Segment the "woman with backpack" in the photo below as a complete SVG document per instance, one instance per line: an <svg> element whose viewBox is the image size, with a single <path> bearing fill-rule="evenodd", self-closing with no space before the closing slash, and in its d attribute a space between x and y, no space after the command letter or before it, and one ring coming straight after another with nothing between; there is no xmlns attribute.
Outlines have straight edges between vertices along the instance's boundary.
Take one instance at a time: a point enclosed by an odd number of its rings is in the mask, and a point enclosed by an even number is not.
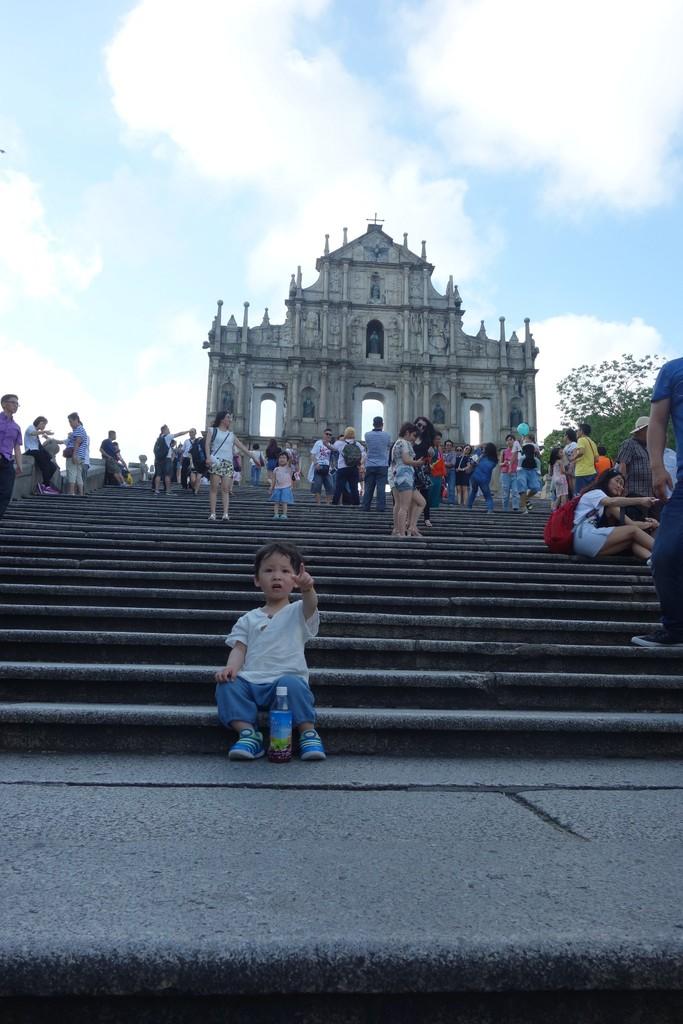
<svg viewBox="0 0 683 1024"><path fill-rule="evenodd" d="M336 441L332 447L338 452L338 459L335 490L332 504L338 505L344 491L347 487L350 494L350 504L357 506L360 504L358 489L359 483L359 473L364 460L364 451L355 437L355 429L349 425L344 432L343 439Z"/></svg>
<svg viewBox="0 0 683 1024"><path fill-rule="evenodd" d="M616 468L602 473L593 484L586 488L578 499L574 512L573 543L574 553L591 558L627 553L632 553L635 557L649 561L654 542L650 532L658 527L657 519L648 518L637 524L624 515L624 525L613 525L620 522L621 510L636 507L650 510L659 500L653 497L624 497L625 479Z"/></svg>
<svg viewBox="0 0 683 1024"><path fill-rule="evenodd" d="M209 501L210 509L209 520L215 522L218 490L220 482L224 521L229 520L229 503L234 473L234 449L240 449L247 459L251 459L250 452L231 430L232 415L226 411L218 413L205 439L205 454L210 476L210 486Z"/></svg>

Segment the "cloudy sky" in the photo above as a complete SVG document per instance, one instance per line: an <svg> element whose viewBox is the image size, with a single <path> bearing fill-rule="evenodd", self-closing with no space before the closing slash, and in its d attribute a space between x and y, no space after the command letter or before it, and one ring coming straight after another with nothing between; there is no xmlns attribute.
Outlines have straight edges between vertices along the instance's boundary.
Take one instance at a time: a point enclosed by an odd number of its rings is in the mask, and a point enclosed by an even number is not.
<svg viewBox="0 0 683 1024"><path fill-rule="evenodd" d="M0 390L21 393L21 425L44 412L59 434L74 407L98 442L109 427L117 428L128 458L150 449L160 421L167 420L174 431L203 423L207 362L202 346L219 297L239 319L245 298L257 324L268 305L272 322L282 322L290 273L301 263L305 284L313 282L326 231L334 248L341 243L343 225L356 237L376 210L396 240L407 230L412 249L425 238L439 288L452 272L464 299L466 329L475 334L483 317L493 337L503 314L511 331L529 315L539 349L538 399L541 433L556 425L553 382L574 366L627 352L680 355L681 288L683 75L679 47L683 32L683 4L676 0L413 0L191 0L0 0L0 269Z"/></svg>

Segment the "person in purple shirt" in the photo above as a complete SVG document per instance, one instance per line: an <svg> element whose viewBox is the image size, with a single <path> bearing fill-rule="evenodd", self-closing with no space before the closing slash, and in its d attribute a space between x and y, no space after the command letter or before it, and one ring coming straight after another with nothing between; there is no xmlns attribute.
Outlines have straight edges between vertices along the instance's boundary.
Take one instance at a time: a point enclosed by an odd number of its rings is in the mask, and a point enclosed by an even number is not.
<svg viewBox="0 0 683 1024"><path fill-rule="evenodd" d="M22 433L20 427L13 419L19 405L18 398L15 394L4 394L0 400L2 411L0 415L0 518L2 518L11 499L15 478L22 473L22 460L21 449Z"/></svg>
<svg viewBox="0 0 683 1024"><path fill-rule="evenodd" d="M652 397L647 439L654 494L664 505L652 555L652 571L662 613L662 628L650 635L633 637L631 642L637 646L656 648L683 647L683 357L666 362L658 374ZM672 422L677 447L677 482L673 481L664 464L664 453L669 417Z"/></svg>

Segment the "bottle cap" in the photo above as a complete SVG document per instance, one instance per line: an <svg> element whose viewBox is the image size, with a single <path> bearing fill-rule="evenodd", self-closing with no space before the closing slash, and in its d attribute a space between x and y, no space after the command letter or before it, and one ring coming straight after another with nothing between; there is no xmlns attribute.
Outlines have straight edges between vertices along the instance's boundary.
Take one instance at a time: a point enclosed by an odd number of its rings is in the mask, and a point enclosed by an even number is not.
<svg viewBox="0 0 683 1024"><path fill-rule="evenodd" d="M287 687L285 686L277 686L276 689L276 696L286 696L288 692Z"/></svg>

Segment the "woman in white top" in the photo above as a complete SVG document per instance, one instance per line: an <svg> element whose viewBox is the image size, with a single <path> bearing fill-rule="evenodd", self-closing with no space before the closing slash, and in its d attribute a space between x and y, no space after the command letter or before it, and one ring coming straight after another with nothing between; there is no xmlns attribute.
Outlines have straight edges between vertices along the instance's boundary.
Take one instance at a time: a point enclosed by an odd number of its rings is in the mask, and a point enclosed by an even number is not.
<svg viewBox="0 0 683 1024"><path fill-rule="evenodd" d="M647 518L637 524L624 515L624 525L599 525L603 516L619 523L620 509L635 506L649 509L659 500L652 497L624 497L625 479L617 469L611 469L602 473L594 483L583 492L574 513L574 528L573 545L575 553L592 558L630 552L638 558L649 560L654 543L650 533L658 525L655 519Z"/></svg>
<svg viewBox="0 0 683 1024"><path fill-rule="evenodd" d="M222 410L216 417L211 427L207 432L205 442L206 463L209 469L210 483L209 503L210 507L209 521L215 521L218 489L220 480L224 522L229 520L229 503L234 473L233 459L234 449L239 449L248 459L252 458L250 452L231 430L232 414Z"/></svg>

